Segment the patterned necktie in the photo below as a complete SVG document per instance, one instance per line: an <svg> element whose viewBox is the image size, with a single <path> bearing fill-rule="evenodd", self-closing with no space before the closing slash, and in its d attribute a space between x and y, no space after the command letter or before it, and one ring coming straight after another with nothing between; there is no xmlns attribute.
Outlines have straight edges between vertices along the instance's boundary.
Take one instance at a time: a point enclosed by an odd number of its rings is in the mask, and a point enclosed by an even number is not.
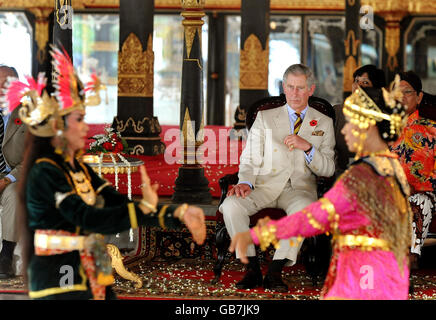
<svg viewBox="0 0 436 320"><path fill-rule="evenodd" d="M3 118L0 114L0 172L4 172L5 168L6 170L6 165L5 160L3 156L2 146L4 135L4 123Z"/></svg>
<svg viewBox="0 0 436 320"><path fill-rule="evenodd" d="M298 134L299 131L302 123L302 119L301 118L300 113L296 113L298 112L294 113L296 114L297 118L294 124L294 134Z"/></svg>

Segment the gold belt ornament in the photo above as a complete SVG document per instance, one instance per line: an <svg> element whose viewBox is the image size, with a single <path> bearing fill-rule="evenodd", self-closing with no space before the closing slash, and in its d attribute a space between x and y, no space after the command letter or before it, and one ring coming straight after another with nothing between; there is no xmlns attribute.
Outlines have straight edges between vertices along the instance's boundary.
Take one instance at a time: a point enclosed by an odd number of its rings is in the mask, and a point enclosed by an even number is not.
<svg viewBox="0 0 436 320"><path fill-rule="evenodd" d="M340 248L345 247L357 247L363 250L374 250L376 249L388 251L390 250L389 242L383 239L376 238L360 235L354 236L356 235L339 235L336 239L336 243Z"/></svg>
<svg viewBox="0 0 436 320"><path fill-rule="evenodd" d="M50 250L63 250L68 251L79 250L83 250L84 246L85 236L79 236L57 235L52 235L37 233L35 233L34 238L34 244L36 248Z"/></svg>

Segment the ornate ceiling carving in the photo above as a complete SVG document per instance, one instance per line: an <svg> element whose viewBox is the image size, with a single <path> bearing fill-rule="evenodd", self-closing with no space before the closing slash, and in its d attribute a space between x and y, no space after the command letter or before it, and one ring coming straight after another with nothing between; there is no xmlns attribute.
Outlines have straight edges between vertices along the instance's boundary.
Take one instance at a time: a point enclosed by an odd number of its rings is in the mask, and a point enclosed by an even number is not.
<svg viewBox="0 0 436 320"><path fill-rule="evenodd" d="M411 14L436 14L436 2L425 0L411 0L407 1L391 0L361 0L361 5L368 5L373 7L376 13L393 11L410 13ZM345 0L270 0L270 5L272 10L337 10L341 11L345 10ZM0 8L49 8L54 6L53 0L0 0ZM73 4L74 8L118 8L121 0L75 0ZM240 10L241 4L241 0L205 0L204 10L208 10L215 9ZM181 9L181 0L155 0L155 6L158 10L160 8L171 9ZM189 2L195 0L184 0Z"/></svg>

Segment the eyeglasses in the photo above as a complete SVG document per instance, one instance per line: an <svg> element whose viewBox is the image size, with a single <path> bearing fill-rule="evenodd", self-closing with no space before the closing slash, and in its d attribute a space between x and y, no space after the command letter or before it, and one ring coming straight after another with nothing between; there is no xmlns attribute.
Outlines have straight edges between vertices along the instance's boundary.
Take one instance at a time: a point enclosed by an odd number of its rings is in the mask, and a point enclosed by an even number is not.
<svg viewBox="0 0 436 320"><path fill-rule="evenodd" d="M356 76L354 80L354 83L358 84L360 86L367 87L372 85L369 79L368 78Z"/></svg>
<svg viewBox="0 0 436 320"><path fill-rule="evenodd" d="M405 96L411 96L417 91L413 90L405 90L401 92L403 93L402 94Z"/></svg>

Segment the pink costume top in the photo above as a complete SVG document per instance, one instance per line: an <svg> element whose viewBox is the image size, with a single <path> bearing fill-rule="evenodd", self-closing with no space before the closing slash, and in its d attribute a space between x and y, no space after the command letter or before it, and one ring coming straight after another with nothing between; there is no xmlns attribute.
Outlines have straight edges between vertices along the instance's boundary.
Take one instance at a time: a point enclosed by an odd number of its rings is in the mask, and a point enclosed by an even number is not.
<svg viewBox="0 0 436 320"><path fill-rule="evenodd" d="M409 191L405 174L397 159L390 155L365 157L358 160L341 176L332 188L324 196L301 211L276 221L271 220L265 227L255 227L250 230L254 243L266 247L271 243L277 243L277 239L286 239L299 236L308 237L327 232L333 235L333 253L328 273L320 297L326 299L408 299L409 274L407 253L410 247L411 213L407 198Z"/></svg>

